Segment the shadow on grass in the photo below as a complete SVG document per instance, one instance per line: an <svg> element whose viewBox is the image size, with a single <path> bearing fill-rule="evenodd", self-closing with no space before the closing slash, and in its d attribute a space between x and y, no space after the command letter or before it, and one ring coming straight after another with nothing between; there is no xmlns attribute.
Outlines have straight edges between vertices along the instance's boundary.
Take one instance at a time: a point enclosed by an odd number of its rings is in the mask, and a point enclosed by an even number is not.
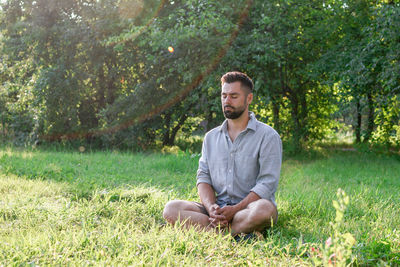
<svg viewBox="0 0 400 267"><path fill-rule="evenodd" d="M104 189L123 187L127 188L136 186L157 188L165 192L171 192L181 197L191 197L195 184L195 178L198 158L187 155L137 154L126 153L100 152L84 154L80 153L41 151L27 151L17 150L0 151L0 172L6 174L12 174L22 178L54 181L68 184L72 194L79 198L91 198L94 192Z"/></svg>
<svg viewBox="0 0 400 267"><path fill-rule="evenodd" d="M33 151L10 148L0 148L0 172L30 179L50 180L67 183L71 186L73 193L82 198L90 198L94 191L106 188L112 188L128 186L144 186L155 187L167 192L171 192L180 198L186 198L196 196L196 174L199 156L186 154L174 155L166 155L154 153L137 153L105 152L82 153L74 152L60 152L48 150L37 150ZM329 166L339 165L351 161L357 166L363 166L366 162L375 160L375 154L371 153L349 150L323 148L315 146L295 155L284 153L283 174L282 178L290 175L291 161L297 162L297 166L303 170L317 161L338 156L339 161L335 160ZM400 161L400 155L387 155L377 154L386 157L393 157ZM281 189L285 184L282 179Z"/></svg>

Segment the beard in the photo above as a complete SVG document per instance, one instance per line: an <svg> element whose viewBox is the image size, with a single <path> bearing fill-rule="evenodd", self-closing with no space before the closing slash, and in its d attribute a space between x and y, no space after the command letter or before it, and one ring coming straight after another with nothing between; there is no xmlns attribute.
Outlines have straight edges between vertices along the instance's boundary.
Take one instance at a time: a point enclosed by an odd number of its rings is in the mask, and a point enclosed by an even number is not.
<svg viewBox="0 0 400 267"><path fill-rule="evenodd" d="M231 106L225 106L224 109L224 115L226 119L236 119L240 117L243 113L245 111L245 107L244 106L236 108L235 108ZM228 110L225 108L229 107L233 110Z"/></svg>

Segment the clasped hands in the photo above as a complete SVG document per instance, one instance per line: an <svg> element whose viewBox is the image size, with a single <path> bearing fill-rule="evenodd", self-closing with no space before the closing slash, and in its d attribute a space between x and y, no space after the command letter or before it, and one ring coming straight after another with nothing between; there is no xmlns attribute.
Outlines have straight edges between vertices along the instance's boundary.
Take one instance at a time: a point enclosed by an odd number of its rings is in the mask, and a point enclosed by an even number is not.
<svg viewBox="0 0 400 267"><path fill-rule="evenodd" d="M210 225L213 227L220 227L222 228L227 227L232 220L234 216L237 212L238 211L236 207L234 206L226 206L222 208L221 208L216 204L212 204L210 208L209 213L209 217Z"/></svg>

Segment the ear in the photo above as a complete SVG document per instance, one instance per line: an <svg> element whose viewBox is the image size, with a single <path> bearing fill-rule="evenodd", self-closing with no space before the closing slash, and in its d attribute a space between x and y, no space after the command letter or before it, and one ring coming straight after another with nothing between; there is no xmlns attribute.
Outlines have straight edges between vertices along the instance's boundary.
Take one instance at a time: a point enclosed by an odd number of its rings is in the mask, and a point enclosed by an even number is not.
<svg viewBox="0 0 400 267"><path fill-rule="evenodd" d="M247 96L247 103L250 105L253 99L253 93L249 93Z"/></svg>

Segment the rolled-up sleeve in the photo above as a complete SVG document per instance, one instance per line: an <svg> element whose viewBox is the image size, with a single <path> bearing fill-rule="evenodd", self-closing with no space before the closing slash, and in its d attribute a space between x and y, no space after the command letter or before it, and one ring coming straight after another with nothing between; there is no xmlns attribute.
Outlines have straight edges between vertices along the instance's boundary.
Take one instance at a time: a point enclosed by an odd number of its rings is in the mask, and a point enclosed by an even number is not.
<svg viewBox="0 0 400 267"><path fill-rule="evenodd" d="M273 197L277 189L280 175L280 171L282 162L282 143L280 137L275 131L271 136L262 142L260 150L259 163L260 170L258 176L256 180L256 184L251 190L263 199L274 200Z"/></svg>
<svg viewBox="0 0 400 267"><path fill-rule="evenodd" d="M201 159L200 157L199 164L199 165L197 173L197 181L196 186L201 183L206 183L212 185L212 184L209 167L208 165L207 152L207 135L206 135L203 141Z"/></svg>

